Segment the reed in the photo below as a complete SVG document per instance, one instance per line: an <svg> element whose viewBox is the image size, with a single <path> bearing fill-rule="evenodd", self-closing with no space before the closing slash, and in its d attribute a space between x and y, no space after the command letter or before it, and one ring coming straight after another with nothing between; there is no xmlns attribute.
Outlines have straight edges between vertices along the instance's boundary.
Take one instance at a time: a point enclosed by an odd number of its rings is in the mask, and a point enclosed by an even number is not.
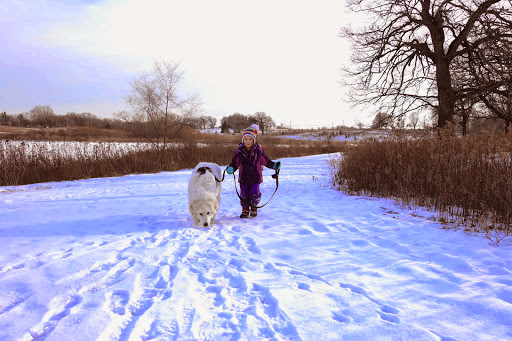
<svg viewBox="0 0 512 341"><path fill-rule="evenodd" d="M403 135L396 135L389 139L361 141L334 163L333 182L338 189L351 194L393 198L403 207L424 207L437 213L437 219L442 222L450 222L463 227L468 231L483 231L496 245L504 236L512 234L512 140L510 136L498 136L482 135L466 137L458 137L451 134L442 134L436 137L411 138Z"/></svg>
<svg viewBox="0 0 512 341"><path fill-rule="evenodd" d="M184 169L193 169L198 162L213 162L223 165L229 164L240 140L240 136L199 136L157 148L148 143L128 144L72 142L25 142L5 140L0 141L0 186L12 186L46 182L118 176L141 173L151 173ZM259 143L263 145L268 156L275 160L286 157L296 157L308 155L339 152L346 150L346 143L338 142L300 141L274 138L265 136L257 139Z"/></svg>

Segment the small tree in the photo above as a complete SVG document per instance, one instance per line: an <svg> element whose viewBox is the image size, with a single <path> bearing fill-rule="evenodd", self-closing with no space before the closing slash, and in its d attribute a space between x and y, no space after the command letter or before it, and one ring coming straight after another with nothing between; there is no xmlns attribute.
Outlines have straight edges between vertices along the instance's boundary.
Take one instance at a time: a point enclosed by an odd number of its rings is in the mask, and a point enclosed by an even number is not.
<svg viewBox="0 0 512 341"><path fill-rule="evenodd" d="M276 126L272 118L264 112L256 112L251 118L251 120L255 122L259 127L262 133L263 135L267 129L271 129Z"/></svg>
<svg viewBox="0 0 512 341"><path fill-rule="evenodd" d="M183 79L184 73L179 70L179 64L171 61L155 60L152 71L143 73L136 79L130 82L132 92L125 98L132 111L123 111L115 114L116 117L128 123L131 132L151 143L157 149L163 151L168 147L168 143L173 140L195 115L201 112L202 103L197 94L183 98L178 89Z"/></svg>
<svg viewBox="0 0 512 341"><path fill-rule="evenodd" d="M207 128L211 129L215 128L215 127L217 123L217 119L215 117L209 116L205 116L206 122L206 124Z"/></svg>
<svg viewBox="0 0 512 341"><path fill-rule="evenodd" d="M409 122L411 127L415 130L419 122L419 114L416 110L415 112L412 112L409 116Z"/></svg>
<svg viewBox="0 0 512 341"><path fill-rule="evenodd" d="M249 124L250 118L240 113L235 113L231 115L226 117L223 117L221 122L231 129L235 132L239 132L243 129L247 127Z"/></svg>
<svg viewBox="0 0 512 341"><path fill-rule="evenodd" d="M221 122L221 133L225 133L229 132L230 127L229 126L228 121L223 118Z"/></svg>
<svg viewBox="0 0 512 341"><path fill-rule="evenodd" d="M38 105L30 110L28 117L34 125L38 126L47 127L51 127L55 126L56 120L56 116L51 106L47 105L44 106Z"/></svg>
<svg viewBox="0 0 512 341"><path fill-rule="evenodd" d="M385 129L392 125L393 123L393 115L382 112L378 112L375 116L372 122L371 127L373 129Z"/></svg>
<svg viewBox="0 0 512 341"><path fill-rule="evenodd" d="M10 121L9 116L10 115L7 115L5 111L0 114L0 124L3 125L8 125Z"/></svg>
<svg viewBox="0 0 512 341"><path fill-rule="evenodd" d="M215 128L216 121L217 121L215 117L202 115L193 120L192 126L197 129L203 129L201 130L207 129L211 129Z"/></svg>

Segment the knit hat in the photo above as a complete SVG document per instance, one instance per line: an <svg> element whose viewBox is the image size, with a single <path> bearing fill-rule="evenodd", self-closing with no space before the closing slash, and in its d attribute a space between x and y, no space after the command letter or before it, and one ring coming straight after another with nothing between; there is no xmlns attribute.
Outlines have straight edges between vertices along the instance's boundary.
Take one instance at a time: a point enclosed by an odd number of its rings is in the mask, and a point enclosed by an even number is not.
<svg viewBox="0 0 512 341"><path fill-rule="evenodd" d="M254 140L254 142L256 142L256 138L259 128L259 127L256 123L245 129L244 130L242 134L242 141L243 143L243 138L247 135L251 136Z"/></svg>

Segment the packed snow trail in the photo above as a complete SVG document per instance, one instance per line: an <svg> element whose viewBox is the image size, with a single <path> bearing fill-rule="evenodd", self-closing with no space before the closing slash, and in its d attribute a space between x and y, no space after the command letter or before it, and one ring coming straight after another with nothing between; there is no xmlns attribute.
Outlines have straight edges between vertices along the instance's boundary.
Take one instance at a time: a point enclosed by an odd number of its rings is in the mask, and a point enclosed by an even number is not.
<svg viewBox="0 0 512 341"><path fill-rule="evenodd" d="M257 218L239 219L240 207L231 176L224 182L220 210L214 226L209 229L194 228L187 208L187 184L191 170L153 174L0 188L0 340L375 340L512 340L512 241L506 238L498 247L491 247L483 236L447 229L428 219L431 213L402 211L389 201L348 196L329 187L328 155L283 159L279 190ZM265 171L262 202L272 194L275 183Z"/></svg>

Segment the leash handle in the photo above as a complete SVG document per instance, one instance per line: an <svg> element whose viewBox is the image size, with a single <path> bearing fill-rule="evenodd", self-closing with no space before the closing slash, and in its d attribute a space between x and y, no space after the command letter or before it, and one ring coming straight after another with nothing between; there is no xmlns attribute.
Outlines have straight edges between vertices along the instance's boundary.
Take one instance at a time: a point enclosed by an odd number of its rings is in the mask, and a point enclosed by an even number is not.
<svg viewBox="0 0 512 341"><path fill-rule="evenodd" d="M272 175L272 178L277 180L280 172L280 167L281 163L282 162L278 161L276 163L277 167L276 165L276 170L275 174Z"/></svg>

